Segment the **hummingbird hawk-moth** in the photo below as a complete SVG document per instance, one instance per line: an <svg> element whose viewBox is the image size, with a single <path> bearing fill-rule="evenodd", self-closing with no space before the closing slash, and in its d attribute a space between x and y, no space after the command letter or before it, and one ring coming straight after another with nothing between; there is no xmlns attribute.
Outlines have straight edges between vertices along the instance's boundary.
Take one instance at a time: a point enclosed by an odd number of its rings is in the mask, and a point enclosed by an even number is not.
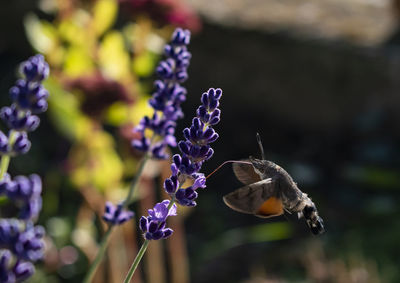
<svg viewBox="0 0 400 283"><path fill-rule="evenodd" d="M248 160L235 162L233 164L233 170L238 180L246 185L224 196L223 199L227 206L236 211L243 213L252 214L259 217L266 218L282 215L286 211L290 213L297 213L299 217L303 216L312 233L316 235L325 232L323 220L319 215L315 205L308 195L300 190L292 178L283 168L272 162L265 159L263 148L259 134L257 134L257 141L260 148L262 159L257 159L250 156Z"/></svg>

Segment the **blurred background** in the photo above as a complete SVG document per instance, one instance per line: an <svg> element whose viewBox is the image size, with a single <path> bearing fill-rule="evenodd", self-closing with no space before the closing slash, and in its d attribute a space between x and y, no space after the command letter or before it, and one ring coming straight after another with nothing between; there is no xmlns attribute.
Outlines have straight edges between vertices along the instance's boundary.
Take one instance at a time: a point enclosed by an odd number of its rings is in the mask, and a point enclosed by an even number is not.
<svg viewBox="0 0 400 283"><path fill-rule="evenodd" d="M8 90L16 79L18 64L34 53L43 53L51 67L51 75L45 84L51 93L49 110L39 129L32 134L32 148L30 154L13 159L10 168L11 175L37 173L44 178L44 205L39 221L47 230L47 254L31 282L81 282L89 263L95 256L104 227L100 220L105 200L118 201L124 197L141 155L129 147L134 126L145 113L151 113L145 102L151 94L155 67L162 56L162 48L176 26L191 29L193 37L189 48L193 56L189 70L188 97L183 106L185 118L178 123L177 139L184 127L189 126L202 93L210 87L223 88L222 121L217 127L221 138L214 144L215 156L202 167L206 174L226 160L236 160L259 155L255 134L260 133L268 159L284 167L293 177L300 189L311 196L325 222L327 232L318 238L311 234L303 219L288 215L266 220L234 212L224 205L221 196L241 186L228 165L208 180L207 189L199 193L198 206L192 209L180 209L179 217L169 219L176 233L165 242L152 242L134 282L165 283L239 282L244 283L301 282L400 282L400 219L400 173L400 79L400 1L394 0L130 0L16 0L3 3L0 12L0 77L1 105L9 105ZM98 283L121 282L142 240L135 223L128 223L114 233L107 256L95 279ZM149 164L132 208L138 218L164 196L160 187L162 180L170 174L168 161Z"/></svg>

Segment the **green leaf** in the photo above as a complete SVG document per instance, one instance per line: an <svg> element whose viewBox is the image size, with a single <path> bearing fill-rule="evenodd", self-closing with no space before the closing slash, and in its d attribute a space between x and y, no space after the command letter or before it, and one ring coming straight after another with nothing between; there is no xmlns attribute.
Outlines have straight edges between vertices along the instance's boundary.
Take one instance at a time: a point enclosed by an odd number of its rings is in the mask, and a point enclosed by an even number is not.
<svg viewBox="0 0 400 283"><path fill-rule="evenodd" d="M54 78L51 77L43 83L48 90L50 94L49 99L49 104L50 104L48 112L51 117L51 121L55 124L56 128L65 136L71 140L76 140L81 138L88 130L89 124L84 115L80 111L79 107L79 103L74 95L64 90Z"/></svg>
<svg viewBox="0 0 400 283"><path fill-rule="evenodd" d="M33 14L28 14L24 20L24 25L28 40L35 50L44 54L46 54L50 52L57 46L58 42L58 37L56 28L50 23L45 21L41 21Z"/></svg>
<svg viewBox="0 0 400 283"><path fill-rule="evenodd" d="M131 123L137 125L144 116L150 116L154 114L154 109L149 106L148 101L149 97L146 96L139 99L133 104L128 104L124 102L117 102L113 104L107 109L106 118L107 123L114 126L119 126L123 124L127 124Z"/></svg>
<svg viewBox="0 0 400 283"><path fill-rule="evenodd" d="M93 27L96 33L96 35L100 36L101 35L112 26L115 20L117 14L118 6L118 5L115 0L98 0L95 5L93 9Z"/></svg>
<svg viewBox="0 0 400 283"><path fill-rule="evenodd" d="M72 46L67 52L65 57L64 68L65 74L71 77L75 77L89 74L93 71L95 67L93 62L88 51L84 48L79 46Z"/></svg>
<svg viewBox="0 0 400 283"><path fill-rule="evenodd" d="M126 77L130 76L130 58L128 53L125 48L124 39L121 33L117 31L113 31L106 34L99 49L99 63L101 67L103 72L109 76L109 77L117 80L126 78Z"/></svg>
<svg viewBox="0 0 400 283"><path fill-rule="evenodd" d="M92 128L87 131L84 139L72 148L69 157L69 163L71 166L71 178L78 188L79 187L92 186L102 191L120 186L120 182L123 175L123 164L116 151L113 138L110 134L101 130L97 130Z"/></svg>
<svg viewBox="0 0 400 283"><path fill-rule="evenodd" d="M158 56L151 52L143 52L138 56L134 57L133 64L132 63L133 70L138 76L145 77L150 76L154 71L157 62Z"/></svg>
<svg viewBox="0 0 400 283"><path fill-rule="evenodd" d="M113 103L110 107L108 107L106 115L106 119L109 124L114 126L118 126L120 125L128 122L129 105L128 105L124 102L115 102L117 103Z"/></svg>
<svg viewBox="0 0 400 283"><path fill-rule="evenodd" d="M79 13L76 13L71 17L64 19L60 22L58 26L58 30L59 34L62 39L70 44L85 47L88 49L92 46L92 42L94 41L93 35L89 33L86 27L88 24L88 15L83 12Z"/></svg>

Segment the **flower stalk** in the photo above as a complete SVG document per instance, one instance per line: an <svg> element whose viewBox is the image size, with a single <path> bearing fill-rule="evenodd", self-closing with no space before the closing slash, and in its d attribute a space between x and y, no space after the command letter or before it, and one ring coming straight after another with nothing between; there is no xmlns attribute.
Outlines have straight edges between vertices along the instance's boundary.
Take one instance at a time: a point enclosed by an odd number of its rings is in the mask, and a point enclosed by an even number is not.
<svg viewBox="0 0 400 283"><path fill-rule="evenodd" d="M149 240L145 240L142 245L130 268L128 272L124 281L124 283L129 283L131 280L135 271L137 268L141 260L147 249L148 245L150 241Z"/></svg>
<svg viewBox="0 0 400 283"><path fill-rule="evenodd" d="M100 243L98 252L95 258L91 264L87 273L83 281L83 283L89 283L91 282L97 268L101 262L104 256L108 242L113 230L114 226L110 225L107 230L103 236L101 243Z"/></svg>
<svg viewBox="0 0 400 283"><path fill-rule="evenodd" d="M137 268L141 260L147 249L150 240L145 239L145 240L142 245L131 266L128 272L124 281L124 283L129 283L131 280L135 271ZM169 213L170 210L173 206L175 202L175 198L173 197L169 203L168 207L167 208Z"/></svg>
<svg viewBox="0 0 400 283"><path fill-rule="evenodd" d="M91 265L88 272L85 277L84 282L90 282L104 256L108 241L114 225L120 225L134 216L132 212L125 210L132 201L133 194L137 187L145 165L150 158L155 159L164 159L169 157L165 150L169 146L177 146L174 134L177 120L183 117L183 113L180 107L181 103L186 100L186 89L180 85L188 78L187 69L189 65L191 56L187 49L190 39L190 31L177 28L173 34L170 43L165 46L164 53L167 59L159 63L156 72L159 78L155 83L155 91L152 97L149 101L150 106L155 110L152 118L145 116L134 130L141 134L141 139L132 141L132 146L145 154L141 161L137 172L131 184L126 198L119 205L114 206L107 201L103 218L109 225L103 239L100 244L99 251ZM145 133L146 128L153 132L152 138L146 138Z"/></svg>
<svg viewBox="0 0 400 283"><path fill-rule="evenodd" d="M219 101L222 95L222 90L210 88L207 92L203 93L201 100L202 104L196 111L196 117L192 120L192 124L190 128L185 128L183 132L185 140L181 140L178 144L181 154L177 154L173 156L173 161L171 165L172 176L167 178L164 183L164 188L171 198L171 200L165 200L155 205L153 209L148 210L148 216L142 216L139 225L145 239L139 252L133 262L126 276L124 283L129 283L135 271L145 252L150 240L156 240L165 239L171 236L173 232L171 228L166 228L166 221L168 217L177 215L177 203L182 206L197 206L195 199L198 197L197 189L206 187L206 179L203 173L200 173L202 165L205 161L211 158L214 152L209 144L217 140L219 136L212 127L220 122L220 116ZM187 180L191 180L192 185L184 188L182 188Z"/></svg>
<svg viewBox="0 0 400 283"><path fill-rule="evenodd" d="M12 157L8 154L3 154L1 159L0 166L0 181L3 180L5 174L8 170L9 165L11 158ZM12 130L10 130L9 133L9 139L8 143L11 148L13 146L15 141L16 131Z"/></svg>
<svg viewBox="0 0 400 283"><path fill-rule="evenodd" d="M146 152L146 153L142 159L141 159L137 173L132 181L129 189L128 194L126 198L123 203L123 207L126 208L132 201L132 199L134 192L136 189L139 183L140 178L144 169L146 164L150 157L148 152Z"/></svg>
<svg viewBox="0 0 400 283"><path fill-rule="evenodd" d="M86 283L90 283L92 280L95 273L105 254L106 249L109 242L109 239L115 226L115 225L110 224L107 229L100 243L98 252L95 258L91 264L83 282ZM128 194L126 198L123 202L123 208L127 207L131 200L134 191L138 185L141 176L144 169L145 165L149 158L149 154L145 154L145 156L141 159L139 167L134 179L131 183Z"/></svg>

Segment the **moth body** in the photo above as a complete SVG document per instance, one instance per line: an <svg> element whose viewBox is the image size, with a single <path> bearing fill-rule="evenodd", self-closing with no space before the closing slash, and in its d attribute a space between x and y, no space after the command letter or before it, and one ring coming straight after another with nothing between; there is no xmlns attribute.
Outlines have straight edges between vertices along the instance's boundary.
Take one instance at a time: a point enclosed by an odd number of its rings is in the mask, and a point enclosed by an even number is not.
<svg viewBox="0 0 400 283"><path fill-rule="evenodd" d="M319 215L315 205L306 193L302 192L289 174L283 168L271 161L250 157L247 161L233 164L233 170L236 176L245 186L225 195L223 199L227 206L237 211L254 215L265 218L281 215L286 211L290 213L295 213L304 217L313 234L320 234L325 231L323 221ZM257 135L262 154L264 155L261 143Z"/></svg>

